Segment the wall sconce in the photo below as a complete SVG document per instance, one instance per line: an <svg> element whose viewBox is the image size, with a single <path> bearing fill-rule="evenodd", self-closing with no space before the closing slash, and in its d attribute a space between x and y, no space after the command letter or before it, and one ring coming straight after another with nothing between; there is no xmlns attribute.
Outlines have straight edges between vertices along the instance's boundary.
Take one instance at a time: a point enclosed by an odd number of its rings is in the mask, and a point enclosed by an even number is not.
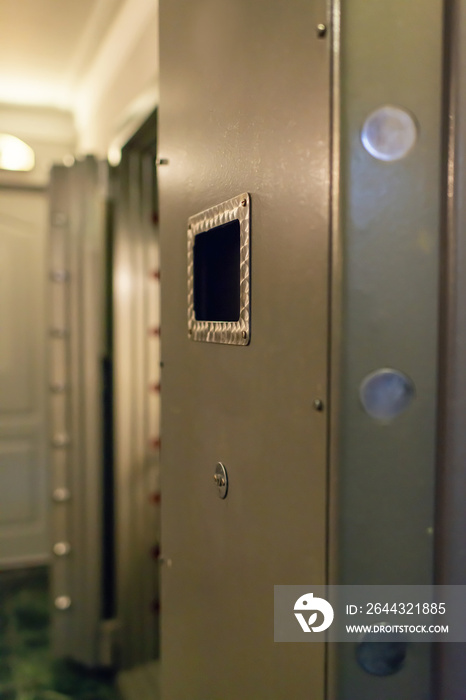
<svg viewBox="0 0 466 700"><path fill-rule="evenodd" d="M0 133L0 170L28 172L32 170L35 165L35 155L33 149L22 140L12 135Z"/></svg>

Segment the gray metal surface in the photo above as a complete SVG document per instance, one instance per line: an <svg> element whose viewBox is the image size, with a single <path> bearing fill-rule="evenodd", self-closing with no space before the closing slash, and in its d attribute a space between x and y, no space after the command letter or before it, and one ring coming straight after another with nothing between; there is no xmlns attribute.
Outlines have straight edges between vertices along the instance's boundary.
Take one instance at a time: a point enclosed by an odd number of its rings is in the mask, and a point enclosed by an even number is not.
<svg viewBox="0 0 466 700"><path fill-rule="evenodd" d="M333 263L332 426L332 530L331 581L347 584L429 584L433 579L433 542L435 475L440 218L443 3L439 0L380 3L352 0L341 5L341 47L335 46L335 75L341 75L335 94L335 123L341 125L334 141L339 157L334 153L336 172ZM331 698L339 700L426 700L433 697L429 645L422 644L409 648L403 669L391 676L379 677L368 674L358 664L354 646L346 644L332 650L331 673L333 677ZM416 142L403 158L388 163L375 158L365 149L360 136L367 117L384 105L396 105L412 114L419 128ZM375 420L364 411L358 393L364 377L387 366L405 374L414 385L415 396L404 412L388 421ZM335 18L338 28L340 13L336 6Z"/></svg>
<svg viewBox="0 0 466 700"><path fill-rule="evenodd" d="M238 345L248 345L250 338L250 196L244 193L189 218L188 223L188 268L187 272L188 284L188 333L193 340ZM210 321L196 321L194 306L194 275L193 252L195 237L199 233L237 219L240 224L240 314L237 322L218 323Z"/></svg>
<svg viewBox="0 0 466 700"><path fill-rule="evenodd" d="M52 338L49 357L51 460L51 547L56 555L52 561L51 587L55 605L52 621L52 639L55 656L67 656L90 665L99 664L98 633L101 611L101 574L102 552L101 522L102 492L102 387L101 366L104 328L103 297L105 284L103 252L104 238L104 205L105 193L101 186L98 163L90 157L75 163L73 167L54 166L51 173L50 196L51 220L49 251L50 270L67 272L60 285L54 277L50 278L50 319L52 327L66 327L68 332Z"/></svg>
<svg viewBox="0 0 466 700"><path fill-rule="evenodd" d="M159 539L159 486L158 482L160 434L159 417L160 391L160 321L158 273L159 265L157 228L154 224L154 157L130 146L125 149L118 171L118 189L115 196L116 214L113 275L114 295L114 352L116 531L116 569L117 615L121 626L119 663L124 670L155 659L158 648L158 589L159 567L156 550Z"/></svg>
<svg viewBox="0 0 466 700"><path fill-rule="evenodd" d="M456 0L448 5L447 25L448 75L448 153L446 189L447 201L445 235L442 248L442 273L440 372L438 504L436 530L436 575L438 583L454 585L466 585L466 552L465 548L466 516L465 500L466 486L466 438L464 429L466 418L466 324L466 209L466 174L464 160L466 141L466 91L464 85L466 74L466 5L460 0ZM466 686L465 644L442 644L437 647L437 700L461 700Z"/></svg>
<svg viewBox="0 0 466 700"><path fill-rule="evenodd" d="M168 564L162 571L162 700L243 700L322 699L324 695L324 646L273 643L273 584L325 582L327 412L313 409L313 399L320 398L327 406L327 342L329 222L329 42L317 32L317 24L327 22L327 8L323 0L297 0L268 4L256 0L216 1L163 0L160 15L161 73L160 157L169 163L159 167L162 243L162 407L162 550ZM251 342L247 347L191 342L186 333L186 221L193 215L246 190L251 196ZM227 499L219 499L212 482L212 468L219 461L227 465L230 487Z"/></svg>
<svg viewBox="0 0 466 700"><path fill-rule="evenodd" d="M0 456L0 569L47 564L49 560L47 502L48 482L47 393L45 383L47 338L45 323L47 283L46 279L47 269L46 250L48 221L47 202L45 194L12 190L0 192Z"/></svg>

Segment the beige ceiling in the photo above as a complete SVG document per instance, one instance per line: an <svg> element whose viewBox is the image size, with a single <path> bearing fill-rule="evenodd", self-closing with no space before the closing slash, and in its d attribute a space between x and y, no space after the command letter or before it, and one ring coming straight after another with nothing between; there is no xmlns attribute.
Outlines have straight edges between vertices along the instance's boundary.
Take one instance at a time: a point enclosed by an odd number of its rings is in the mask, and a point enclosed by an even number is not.
<svg viewBox="0 0 466 700"><path fill-rule="evenodd" d="M43 105L72 109L73 95L86 73L112 21L125 0L0 0L0 102L7 103Z"/></svg>

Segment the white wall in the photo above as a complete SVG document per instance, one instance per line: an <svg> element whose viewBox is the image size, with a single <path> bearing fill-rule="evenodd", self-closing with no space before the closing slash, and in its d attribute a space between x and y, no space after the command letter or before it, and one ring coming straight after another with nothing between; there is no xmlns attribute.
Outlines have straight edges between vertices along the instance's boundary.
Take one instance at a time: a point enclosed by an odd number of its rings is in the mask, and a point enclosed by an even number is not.
<svg viewBox="0 0 466 700"><path fill-rule="evenodd" d="M113 4L118 8L115 14L105 16L98 25L99 42L88 46L88 55L80 58L85 73L78 77L73 101L68 112L51 107L4 105L0 103L0 132L10 133L26 141L36 152L36 167L31 173L13 173L0 171L0 183L42 185L47 183L50 166L54 162L61 162L66 153L93 154L99 157L106 157L110 146L122 146L158 104L158 0L123 0ZM101 10L104 4L95 7Z"/></svg>
<svg viewBox="0 0 466 700"><path fill-rule="evenodd" d="M99 45L86 63L88 67L79 81L71 111L65 112L54 108L0 105L0 132L10 133L26 141L36 151L36 169L30 173L10 173L0 172L0 182L38 184L46 184L50 167L53 162L60 162L66 153L91 154L105 158L111 145L122 146L158 104L158 0L124 0L103 35Z"/></svg>
<svg viewBox="0 0 466 700"><path fill-rule="evenodd" d="M0 170L0 263L3 267L0 277L2 287L0 295L0 424L1 446L0 492L4 495L0 508L0 567L23 566L47 562L49 555L48 505L50 501L48 472L49 460L48 446L49 442L46 345L48 274L50 268L47 257L49 211L47 191L9 190L11 186L44 187L48 185L50 166L75 151L76 137L73 114L53 108L18 106L0 104L0 131L20 138L34 149L36 164L31 172L15 172Z"/></svg>
<svg viewBox="0 0 466 700"><path fill-rule="evenodd" d="M77 93L75 109L79 151L105 157L112 142L123 143L137 128L154 108L158 101L158 0L126 0L110 26Z"/></svg>

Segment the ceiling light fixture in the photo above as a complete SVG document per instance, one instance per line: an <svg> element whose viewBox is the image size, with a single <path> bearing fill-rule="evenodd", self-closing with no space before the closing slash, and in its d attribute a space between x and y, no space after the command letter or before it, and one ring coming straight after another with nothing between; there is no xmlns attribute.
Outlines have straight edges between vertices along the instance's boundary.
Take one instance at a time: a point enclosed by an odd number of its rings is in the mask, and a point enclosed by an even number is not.
<svg viewBox="0 0 466 700"><path fill-rule="evenodd" d="M33 150L30 146L20 139L14 136L7 134L0 134L0 170L17 171L27 172L32 170L35 165L35 155Z"/></svg>

